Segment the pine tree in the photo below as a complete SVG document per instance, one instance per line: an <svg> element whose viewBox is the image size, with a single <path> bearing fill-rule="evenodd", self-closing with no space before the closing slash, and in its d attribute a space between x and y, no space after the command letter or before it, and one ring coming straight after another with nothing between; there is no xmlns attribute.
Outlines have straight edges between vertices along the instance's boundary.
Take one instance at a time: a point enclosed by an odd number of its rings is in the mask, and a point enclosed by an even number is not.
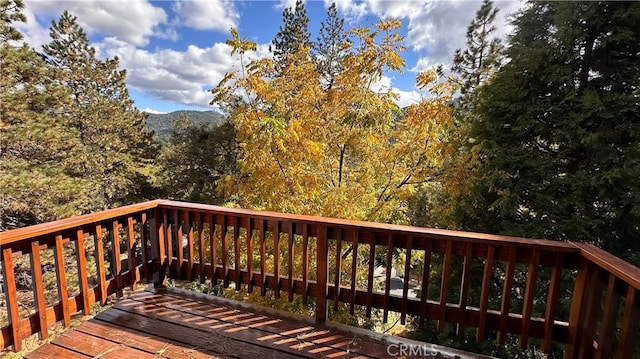
<svg viewBox="0 0 640 359"><path fill-rule="evenodd" d="M138 200L144 196L143 191L149 187L149 179L151 160L155 155L155 151L151 144L150 137L145 128L146 115L135 108L125 85L126 72L119 69L119 62L117 58L101 60L97 56L94 48L90 47L87 35L78 24L75 16L65 11L58 22L53 22L50 33L52 42L43 47L49 65L56 70L56 78L59 84L71 90L73 102L67 109L69 115L73 120L73 127L78 133L84 150L75 153L75 168L74 175L90 181L93 186L90 196L93 201L92 210L99 210Z"/></svg>
<svg viewBox="0 0 640 359"><path fill-rule="evenodd" d="M490 38L496 29L494 23L498 10L491 0L484 0L474 19L468 27L467 32L466 49L456 49L454 56L453 72L460 76L461 84L461 91L463 95L471 93L484 82L491 77L500 65L503 46L499 38Z"/></svg>
<svg viewBox="0 0 640 359"><path fill-rule="evenodd" d="M626 259L640 263L640 181L640 107L638 103L640 80L640 2L532 2L514 20L515 29L507 54L510 60L480 92L479 115L481 120L474 123L473 135L480 140L483 158L482 179L485 196L493 201L478 216L485 217L490 231L532 237L591 242Z"/></svg>
<svg viewBox="0 0 640 359"><path fill-rule="evenodd" d="M323 81L327 88L331 88L335 77L343 70L343 62L347 52L347 34L344 29L344 19L339 16L335 3L332 3L328 10L326 20L322 23L317 40L313 45L315 63L319 73L320 73Z"/></svg>
<svg viewBox="0 0 640 359"><path fill-rule="evenodd" d="M283 23L275 37L272 41L272 47L270 44L270 50L273 54L275 59L283 69L287 65L287 55L295 54L300 50L300 46L309 47L312 45L310 33L308 29L309 20L304 2L303 0L296 0L295 9L287 8L283 11Z"/></svg>
<svg viewBox="0 0 640 359"><path fill-rule="evenodd" d="M164 146L159 157L159 161L162 167L159 177L164 198L219 205L225 203L228 199L224 190L224 183L227 177L238 175L238 158L240 154L239 146L236 140L236 132L232 124L227 121L213 125L209 124L193 125L187 116L174 123L169 143Z"/></svg>
<svg viewBox="0 0 640 359"><path fill-rule="evenodd" d="M455 126L450 133L449 146L450 155L444 165L438 179L438 184L423 188L413 206L415 208L414 223L420 225L468 230L472 228L478 231L486 230L476 214L476 210L486 205L484 199L478 192L476 182L481 164L476 140L471 135L470 131L474 121L478 120L474 109L477 104L477 89L489 80L499 68L503 57L503 46L499 38L491 38L496 29L494 23L498 10L491 0L485 0L468 27L466 38L467 48L455 50L453 72L458 78L461 94L455 101Z"/></svg>
<svg viewBox="0 0 640 359"><path fill-rule="evenodd" d="M88 208L86 192L88 186L87 182L70 174L72 166L68 154L78 149L80 145L70 125L69 117L65 115L65 107L69 104L70 92L52 80L54 73L34 50L25 45L14 44L23 37L13 26L13 22L26 20L21 11L23 4L19 1L3 1L0 5L2 35L0 39L0 68L2 72L0 79L0 193L0 230L23 226L79 214Z"/></svg>

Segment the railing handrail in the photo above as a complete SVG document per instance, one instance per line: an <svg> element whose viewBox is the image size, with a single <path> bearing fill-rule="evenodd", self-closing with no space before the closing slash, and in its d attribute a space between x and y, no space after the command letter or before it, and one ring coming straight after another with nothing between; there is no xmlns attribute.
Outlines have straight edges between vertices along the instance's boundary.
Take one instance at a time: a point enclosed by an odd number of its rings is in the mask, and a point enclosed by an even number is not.
<svg viewBox="0 0 640 359"><path fill-rule="evenodd" d="M5 231L0 233L0 246L6 245L27 239L31 239L86 225L146 210L155 208L161 203L168 201L160 199L120 207L97 212L63 219Z"/></svg>
<svg viewBox="0 0 640 359"><path fill-rule="evenodd" d="M580 249L581 255L590 262L599 266L622 280L636 289L640 291L640 268L633 265L591 244L574 242L568 242Z"/></svg>
<svg viewBox="0 0 640 359"><path fill-rule="evenodd" d="M551 340L567 344L565 357L608 356L615 346L618 355L632 354L636 323L640 321L640 269L591 244L525 238L264 211L251 210L158 199L146 202L12 230L0 232L1 259L7 262L5 283L11 326L1 328L0 348L18 344L25 333L46 333L46 325L63 320L68 325L68 314L81 310L87 315L92 302L105 302L107 297L129 285L134 289L139 282L162 284L165 275L178 279L211 276L213 281L223 279L225 287L234 280L237 290L243 284L261 287L262 296L269 290L289 292L290 301L294 293L316 298L316 320L326 321L327 300L333 300L335 310L340 302L365 306L369 317L371 307L383 309L386 323L388 310L419 316L422 328L423 319L437 320L440 332L445 322L457 324L459 334L464 326L477 326L479 339L487 330L520 335L521 345L526 346L529 337L543 338L543 351L549 352ZM59 303L47 306L42 299L43 285L35 285L37 313L21 319L17 309L18 302L13 271L12 257L37 253L32 259L33 269L41 274L39 253L42 249L55 247L56 263L63 259L63 244L74 241L80 249L87 238L94 241L99 285L91 288L86 281L86 254L83 249L77 251L79 276L83 278L79 294L69 297L63 284ZM428 296L409 300L405 283L402 298L389 296L390 271L387 275L385 293L372 291L374 248L386 247L387 268L391 265L392 249L420 250L430 257L432 253L439 254L443 265L440 301L429 300ZM308 255L308 236L315 236L316 256L315 280L310 280L307 257L301 280L295 276L290 265L288 276L280 274L279 257L274 257L274 273L265 272L265 241L267 231L275 238L289 238L282 246L290 245L288 263L293 263L293 236L303 236L303 257ZM339 254L342 242L367 245L369 249L369 276L367 288L357 288L352 279L351 288L342 286L340 270L343 258L329 264L328 257L336 255L336 250L329 251L328 241L334 242ZM255 229L262 240L260 274L252 272L249 255L246 271L240 263L240 233L244 229L247 250L255 252L251 239ZM575 277L568 322L555 316L563 273L569 269ZM528 266L522 313L510 309L510 291L516 266ZM552 269L544 317L534 313L534 293L540 268ZM479 309L468 305L467 297L470 285L471 262L479 259L483 261L482 290ZM500 310L491 310L487 303L494 265L502 261L505 274ZM447 296L453 255L464 259L459 305L449 302ZM623 298L625 302L621 336L616 345L610 335L616 331L618 314ZM222 258L222 267L214 256L213 226L218 226ZM110 243L111 278L105 277L103 240ZM128 260L128 268L121 267L120 246L114 243L126 243L127 259L140 258L140 262ZM208 226L211 253L207 264L203 250L205 225ZM427 291L429 263L423 269L422 289ZM197 240L200 259L194 258L193 249ZM405 265L405 278L411 271L408 259ZM352 255L352 277L355 272L356 257ZM227 258L232 249L235 264ZM233 228L231 237L227 237L229 226ZM64 265L57 275L64 277ZM183 249L191 253L183 259ZM140 257L136 253L136 246L141 252ZM603 315L601 324L596 318ZM329 279L329 269L334 271Z"/></svg>
<svg viewBox="0 0 640 359"><path fill-rule="evenodd" d="M420 227L353 220L349 220L336 218L263 211L224 207L219 206L176 201L161 201L158 207L170 209L213 211L236 215L243 215L275 219L283 221L294 221L341 226L383 230L401 233L411 233L430 236L435 239L451 239L465 241L478 241L498 245L502 242L508 244L516 244L525 248L554 249L570 252L575 252L579 250L570 242L563 242L544 239L537 239L480 233Z"/></svg>

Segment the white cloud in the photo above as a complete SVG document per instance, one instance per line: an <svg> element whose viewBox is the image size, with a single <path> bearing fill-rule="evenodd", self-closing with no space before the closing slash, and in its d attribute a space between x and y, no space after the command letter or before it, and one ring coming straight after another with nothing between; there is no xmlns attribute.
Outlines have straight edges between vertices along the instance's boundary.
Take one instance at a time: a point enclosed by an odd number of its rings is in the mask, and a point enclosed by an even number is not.
<svg viewBox="0 0 640 359"><path fill-rule="evenodd" d="M415 91L404 91L397 88L393 88L393 92L399 95L399 98L397 102L398 106L402 108L406 107L412 104L420 103L422 96L419 92Z"/></svg>
<svg viewBox="0 0 640 359"><path fill-rule="evenodd" d="M60 1L26 0L27 7L40 16L45 15L52 16L57 19L63 11L67 10L78 18L78 22L89 34L96 33L114 37L121 41L140 46L145 46L149 41L149 37L154 34L154 28L167 21L167 15L162 8L154 6L148 1L138 1L116 0L105 1L97 0L73 1Z"/></svg>
<svg viewBox="0 0 640 359"><path fill-rule="evenodd" d="M282 9L289 8L295 9L296 4L297 0L279 0L279 2L274 6L278 9Z"/></svg>
<svg viewBox="0 0 640 359"><path fill-rule="evenodd" d="M329 7L334 2L340 14L346 18L346 20L352 23L357 21L362 17L366 15L368 11L368 5L364 2L357 2L353 0L324 0L325 9Z"/></svg>
<svg viewBox="0 0 640 359"><path fill-rule="evenodd" d="M238 66L238 61L230 56L231 47L219 42L205 49L191 44L184 52L167 49L152 51L141 49L113 38L106 38L104 41L95 45L102 56L107 57L119 56L122 67L127 69L127 84L139 91L156 97L162 100L189 105L208 107L212 97L209 90L218 84L226 72ZM258 45L258 52L248 53L248 58L263 57L268 55L268 45Z"/></svg>
<svg viewBox="0 0 640 359"><path fill-rule="evenodd" d="M231 27L237 28L240 16L235 7L234 1L228 0L211 0L205 1L199 0L195 1L189 0L182 0L177 2L173 5L173 9L178 16L180 25L200 30L215 30L227 33Z"/></svg>
<svg viewBox="0 0 640 359"><path fill-rule="evenodd" d="M166 114L167 112L160 111L149 108L146 108L139 111L151 114Z"/></svg>

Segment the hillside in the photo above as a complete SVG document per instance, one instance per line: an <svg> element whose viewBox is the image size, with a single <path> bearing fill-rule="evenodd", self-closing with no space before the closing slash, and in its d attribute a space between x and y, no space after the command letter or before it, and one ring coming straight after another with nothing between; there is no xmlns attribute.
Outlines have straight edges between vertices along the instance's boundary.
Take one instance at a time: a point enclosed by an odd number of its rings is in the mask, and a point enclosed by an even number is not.
<svg viewBox="0 0 640 359"><path fill-rule="evenodd" d="M168 141L174 121L181 119L182 116L186 116L189 118L193 125L198 126L202 124L214 124L223 120L223 115L214 111L192 111L183 110L179 111L163 114L148 114L147 123L148 130L153 131L157 137L162 142Z"/></svg>

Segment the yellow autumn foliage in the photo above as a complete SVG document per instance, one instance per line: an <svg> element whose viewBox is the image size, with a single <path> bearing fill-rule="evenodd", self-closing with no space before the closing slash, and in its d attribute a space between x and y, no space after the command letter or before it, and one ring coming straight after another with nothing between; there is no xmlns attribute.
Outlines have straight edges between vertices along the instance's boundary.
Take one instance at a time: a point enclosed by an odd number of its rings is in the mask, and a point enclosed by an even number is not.
<svg viewBox="0 0 640 359"><path fill-rule="evenodd" d="M352 41L344 46L346 53L341 72L334 77L327 87L306 47L288 58L286 69L278 69L270 59L261 59L245 64L245 52L255 48L235 32L228 42L233 48L233 56L239 56L243 67L240 71L229 73L214 90L214 102L227 108L240 96L243 104L236 106L230 115L237 129L243 156L240 163L242 175L225 182L240 207L352 219L400 223L406 222L406 201L419 185L431 180L446 156L443 135L451 125L451 102L455 87L449 79L439 83L435 71L418 75L418 84L425 92L420 102L402 109L397 106L397 95L391 91L376 92L376 84L389 72L402 71L405 65L400 53L404 50L397 20L380 21L375 29L360 28L351 31Z"/></svg>

